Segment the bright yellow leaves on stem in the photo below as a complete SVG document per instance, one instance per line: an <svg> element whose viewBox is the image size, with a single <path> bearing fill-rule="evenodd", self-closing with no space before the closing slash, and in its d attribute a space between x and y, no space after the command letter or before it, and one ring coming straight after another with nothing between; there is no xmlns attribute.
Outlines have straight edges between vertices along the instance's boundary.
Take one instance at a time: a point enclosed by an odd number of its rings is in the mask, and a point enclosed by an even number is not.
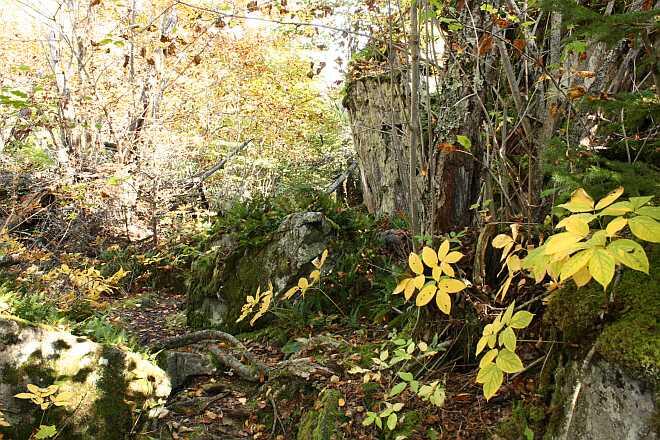
<svg viewBox="0 0 660 440"><path fill-rule="evenodd" d="M75 396L73 392L58 392L60 386L56 385L52 385L46 388L42 388L32 384L27 384L28 392L16 394L14 397L20 399L30 400L34 404L38 406L43 410L47 410L51 405L60 406L70 405Z"/></svg>
<svg viewBox="0 0 660 440"><path fill-rule="evenodd" d="M660 242L660 223L656 220L660 215L657 207L647 206L653 197L634 197L626 201L617 201L623 193L623 187L619 187L596 203L584 190L580 189L574 192L569 202L560 206L574 213L558 222L557 228L563 228L567 231L552 235L542 247L546 266L555 270L547 270L551 276L558 277L561 282L572 278L578 287L585 285L593 278L606 289L614 277L616 265L624 265L632 269L648 273L649 265L647 257L642 247L634 240L619 238L627 226L632 235L644 241ZM605 228L592 230L590 224L598 219ZM604 219L610 220L605 224Z"/></svg>
<svg viewBox="0 0 660 440"><path fill-rule="evenodd" d="M241 313L236 322L241 322L248 316L253 313L254 309L259 306L256 312L250 321L251 327L261 317L267 313L272 303L274 295L273 283L269 282L269 288L265 292L261 292L261 286L259 286L255 295L250 295L246 298L246 302L241 309ZM328 255L327 248L321 255L311 262L315 268L307 277L302 277L298 280L297 285L289 289L283 296L284 299L289 299L295 294L299 292L303 298L308 289L320 282L321 272Z"/></svg>
<svg viewBox="0 0 660 440"><path fill-rule="evenodd" d="M450 314L452 301L449 294L460 292L467 287L463 281L455 278L455 270L451 265L457 263L464 255L457 251L450 251L450 242L446 239L440 246L437 252L433 249L427 246L422 249L421 256L415 253L409 255L408 264L414 276L402 280L396 287L393 293L398 294L403 292L406 301L410 300L416 291L419 291L416 298L416 306L423 307L435 298L438 307L444 314ZM430 276L426 276L426 272L430 272Z"/></svg>
<svg viewBox="0 0 660 440"><path fill-rule="evenodd" d="M482 384L484 396L488 400L497 392L503 383L504 373L515 373L524 370L522 362L515 352L517 339L514 329L526 328L531 322L534 315L526 311L519 311L514 314L515 300L503 314L499 314L492 323L485 326L477 346L476 355L479 355L487 346L489 350L485 352L480 361L476 382Z"/></svg>
<svg viewBox="0 0 660 440"><path fill-rule="evenodd" d="M633 197L626 201L619 201L624 191L623 187L619 187L596 203L584 189L576 190L568 202L559 206L573 213L557 223L556 228L565 230L549 237L543 245L535 249L528 249L526 257L521 260L515 254L523 249L513 236L499 234L492 242L493 247L503 249L502 258L507 260L509 275L497 294L504 297L516 273L516 268L528 270L539 284L548 274L552 279L551 286L556 286L560 283L572 279L578 287L584 286L593 279L605 288L611 283L618 265L623 265L632 269L648 273L649 267L648 259L641 245L633 240L620 237L627 233L639 239L655 243L660 242L660 208L647 205L653 197Z"/></svg>

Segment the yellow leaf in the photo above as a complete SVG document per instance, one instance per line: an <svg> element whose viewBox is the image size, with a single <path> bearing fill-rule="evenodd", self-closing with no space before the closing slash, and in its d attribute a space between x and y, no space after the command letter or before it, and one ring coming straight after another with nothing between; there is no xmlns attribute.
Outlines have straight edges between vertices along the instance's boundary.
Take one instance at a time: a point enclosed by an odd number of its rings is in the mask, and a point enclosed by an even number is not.
<svg viewBox="0 0 660 440"><path fill-rule="evenodd" d="M579 241L583 238L582 237L571 232L564 232L562 233L556 234L550 237L547 242L544 246L546 255L552 255L566 250L572 247Z"/></svg>
<svg viewBox="0 0 660 440"><path fill-rule="evenodd" d="M567 280L578 272L588 264L593 254L594 250L595 249L591 248L577 253L568 259L566 263L562 267L560 278L563 281Z"/></svg>
<svg viewBox="0 0 660 440"><path fill-rule="evenodd" d="M605 231L606 230L608 236L613 237L628 224L628 220L623 217L617 217L607 224Z"/></svg>
<svg viewBox="0 0 660 440"><path fill-rule="evenodd" d="M632 233L639 238L646 241L656 243L660 243L660 223L649 216L639 216L633 217L628 220L628 224Z"/></svg>
<svg viewBox="0 0 660 440"><path fill-rule="evenodd" d="M425 246L422 250L422 259L425 264L429 267L434 268L438 265L438 260L436 252L431 248L427 246Z"/></svg>
<svg viewBox="0 0 660 440"><path fill-rule="evenodd" d="M513 242L511 242L506 245L503 248L501 256L500 261L504 261L509 254L515 243Z"/></svg>
<svg viewBox="0 0 660 440"><path fill-rule="evenodd" d="M578 288L582 287L587 284L588 284L592 277L587 266L585 266L577 272L572 276L572 278Z"/></svg>
<svg viewBox="0 0 660 440"><path fill-rule="evenodd" d="M588 214L587 213L585 218L585 214L576 214L570 216L563 219L557 224L556 228L564 227L567 231L583 237L589 234L589 218L593 219L595 217Z"/></svg>
<svg viewBox="0 0 660 440"><path fill-rule="evenodd" d="M589 271L593 277L605 289L612 279L614 275L616 262L614 257L606 249L596 248L589 262Z"/></svg>
<svg viewBox="0 0 660 440"><path fill-rule="evenodd" d="M521 263L520 258L516 255L512 255L507 258L507 266L510 273L512 274L520 270L521 268Z"/></svg>
<svg viewBox="0 0 660 440"><path fill-rule="evenodd" d="M410 269L416 274L419 275L423 274L424 270L424 267L422 262L419 256L415 253L411 253L408 260Z"/></svg>
<svg viewBox="0 0 660 440"><path fill-rule="evenodd" d="M448 254L444 260L444 261L448 263L453 263L451 264L458 262L464 256L461 252L455 251L453 251Z"/></svg>
<svg viewBox="0 0 660 440"><path fill-rule="evenodd" d="M410 300L415 291L415 284L414 279L410 278L410 282L406 285L404 292L404 296L406 300L406 301Z"/></svg>
<svg viewBox="0 0 660 440"><path fill-rule="evenodd" d="M425 276L423 275L419 275L413 279L413 282L416 289L420 289L424 286L425 282Z"/></svg>
<svg viewBox="0 0 660 440"><path fill-rule="evenodd" d="M641 271L648 274L649 272L649 263L647 255L641 245L635 241L626 239L620 239L611 242L607 248L612 254L617 261L635 270Z"/></svg>
<svg viewBox="0 0 660 440"><path fill-rule="evenodd" d="M513 276L509 275L505 281L505 282L499 290L496 296L496 298L500 296L503 299L508 291L512 282L513 278Z"/></svg>
<svg viewBox="0 0 660 440"><path fill-rule="evenodd" d="M298 287L301 289L306 289L309 287L309 283L307 279L303 277L301 277L298 282Z"/></svg>
<svg viewBox="0 0 660 440"><path fill-rule="evenodd" d="M601 216L620 216L632 211L634 210L630 202L626 201L621 201L623 202L618 202L611 205L607 207L598 214Z"/></svg>
<svg viewBox="0 0 660 440"><path fill-rule="evenodd" d="M460 280L452 278L444 278L439 283L439 289L448 293L455 293L459 292L463 290L467 287L464 282Z"/></svg>
<svg viewBox="0 0 660 440"><path fill-rule="evenodd" d="M393 294L398 294L404 291L408 283L410 282L411 278L405 278L399 282L393 292Z"/></svg>
<svg viewBox="0 0 660 440"><path fill-rule="evenodd" d="M300 288L297 286L295 286L291 288L284 294L284 298L287 299L291 298Z"/></svg>
<svg viewBox="0 0 660 440"><path fill-rule="evenodd" d="M451 299L449 295L445 291L439 290L436 296L436 303L440 310L445 314L449 315L451 311Z"/></svg>
<svg viewBox="0 0 660 440"><path fill-rule="evenodd" d="M504 247L508 244L514 242L513 238L506 234L499 234L494 238L492 242L492 246L499 249Z"/></svg>
<svg viewBox="0 0 660 440"><path fill-rule="evenodd" d="M416 305L419 307L425 306L427 304L432 300L437 290L435 283L430 283L421 289L416 298Z"/></svg>
<svg viewBox="0 0 660 440"><path fill-rule="evenodd" d="M488 336L482 336L478 342L476 350L475 355L479 355L480 352L486 347L488 340Z"/></svg>
<svg viewBox="0 0 660 440"><path fill-rule="evenodd" d="M487 365L479 371L477 378L477 382L482 383L483 387L484 397L488 400L495 395L501 386L503 381L503 373L497 365L492 363Z"/></svg>
<svg viewBox="0 0 660 440"><path fill-rule="evenodd" d="M571 194L571 199L566 203L559 206L564 208L574 213L579 212L585 212L592 211L594 207L594 201L583 188L579 188Z"/></svg>
<svg viewBox="0 0 660 440"><path fill-rule="evenodd" d="M31 393L19 393L13 396L16 398L21 399L31 399L37 397L37 396Z"/></svg>
<svg viewBox="0 0 660 440"><path fill-rule="evenodd" d="M595 208L596 210L600 210L610 205L622 195L624 191L624 187L620 186L601 199L596 205Z"/></svg>
<svg viewBox="0 0 660 440"><path fill-rule="evenodd" d="M432 276L435 281L439 281L442 274L442 270L440 266L437 266L432 269Z"/></svg>
<svg viewBox="0 0 660 440"><path fill-rule="evenodd" d="M449 264L444 261L443 260L440 264L440 266L443 272L449 276L452 277L456 276L455 275L455 273L453 269Z"/></svg>
<svg viewBox="0 0 660 440"><path fill-rule="evenodd" d="M309 276L312 281L312 283L314 283L320 280L320 272L319 270L315 270L311 272Z"/></svg>
<svg viewBox="0 0 660 440"><path fill-rule="evenodd" d="M437 255L439 260L444 260L448 253L450 249L450 242L446 239L440 246L438 250Z"/></svg>
<svg viewBox="0 0 660 440"><path fill-rule="evenodd" d="M27 384L27 388L29 391L37 396L41 396L42 394L45 390L33 384L29 383Z"/></svg>

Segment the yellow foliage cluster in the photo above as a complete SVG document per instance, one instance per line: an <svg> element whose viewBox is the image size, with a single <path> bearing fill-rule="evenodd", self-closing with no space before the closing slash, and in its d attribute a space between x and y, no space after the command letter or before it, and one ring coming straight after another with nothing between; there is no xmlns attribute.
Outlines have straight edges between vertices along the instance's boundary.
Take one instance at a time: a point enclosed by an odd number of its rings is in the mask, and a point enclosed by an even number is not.
<svg viewBox="0 0 660 440"><path fill-rule="evenodd" d="M269 310L274 296L272 283L269 281L269 288L265 292L261 292L261 286L259 286L255 295L249 295L246 299L246 303L242 306L240 315L236 322L241 322L254 311L255 307L260 306L250 321L250 325L253 326L255 322ZM320 281L321 275L321 271L324 265L328 255L328 251L326 248L321 256L311 261L315 268L307 277L301 277L298 281L297 285L289 289L283 296L284 299L289 299L299 291L303 299L307 290Z"/></svg>
<svg viewBox="0 0 660 440"><path fill-rule="evenodd" d="M457 251L450 251L450 242L446 239L440 246L437 252L433 249L427 246L422 249L421 256L414 252L409 255L408 264L414 275L408 278L401 280L392 294L399 294L403 292L406 301L411 299L416 290L420 290L416 299L416 306L421 307L426 305L435 297L438 308L445 314L450 314L452 301L449 294L460 292L468 286L462 281L455 278L455 271L451 265L458 262L464 255ZM427 268L431 271L431 277L425 274Z"/></svg>
<svg viewBox="0 0 660 440"><path fill-rule="evenodd" d="M14 396L15 398L29 400L34 404L38 406L43 410L47 410L51 406L63 406L70 405L75 396L73 392L58 392L60 386L56 385L52 385L45 388L42 388L32 384L26 384L29 392L19 393Z"/></svg>

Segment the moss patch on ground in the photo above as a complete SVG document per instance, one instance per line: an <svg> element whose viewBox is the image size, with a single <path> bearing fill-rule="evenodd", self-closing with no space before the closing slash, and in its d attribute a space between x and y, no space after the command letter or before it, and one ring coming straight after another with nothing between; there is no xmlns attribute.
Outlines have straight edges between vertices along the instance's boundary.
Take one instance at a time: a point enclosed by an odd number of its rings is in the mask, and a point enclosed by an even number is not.
<svg viewBox="0 0 660 440"><path fill-rule="evenodd" d="M338 429L340 420L339 405L339 400L341 396L338 390L328 389L321 394L318 410L312 410L306 413L301 420L300 426L297 437L298 440L338 440L343 438L343 433Z"/></svg>

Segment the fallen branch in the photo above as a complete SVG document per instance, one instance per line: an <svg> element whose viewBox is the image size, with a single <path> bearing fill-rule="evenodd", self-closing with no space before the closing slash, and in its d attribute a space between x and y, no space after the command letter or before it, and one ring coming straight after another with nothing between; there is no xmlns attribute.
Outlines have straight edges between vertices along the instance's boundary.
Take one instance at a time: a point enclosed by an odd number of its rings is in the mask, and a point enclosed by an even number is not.
<svg viewBox="0 0 660 440"><path fill-rule="evenodd" d="M297 376L308 380L312 375L323 376L329 376L333 374L332 370L315 363L313 358L302 358L284 361L280 362L272 367L268 367L260 361L236 338L232 335L218 330L203 330L166 339L155 343L150 346L151 351L158 351L179 348L206 341L221 341L227 343L240 353L241 357L245 358L249 364L243 363L239 358L220 347L209 347L208 349L219 363L235 371L241 378L253 382L259 382L285 376Z"/></svg>
<svg viewBox="0 0 660 440"><path fill-rule="evenodd" d="M345 180L350 176L353 171L357 168L358 164L357 160L354 159L346 170L330 185L324 191L325 194L330 194L334 193Z"/></svg>
<svg viewBox="0 0 660 440"><path fill-rule="evenodd" d="M238 146L221 160L221 161L207 170L199 173L191 177L192 182L189 185L189 189L192 189L196 187L201 185L204 181L218 171L223 168L228 161L251 143L255 139L249 139Z"/></svg>

